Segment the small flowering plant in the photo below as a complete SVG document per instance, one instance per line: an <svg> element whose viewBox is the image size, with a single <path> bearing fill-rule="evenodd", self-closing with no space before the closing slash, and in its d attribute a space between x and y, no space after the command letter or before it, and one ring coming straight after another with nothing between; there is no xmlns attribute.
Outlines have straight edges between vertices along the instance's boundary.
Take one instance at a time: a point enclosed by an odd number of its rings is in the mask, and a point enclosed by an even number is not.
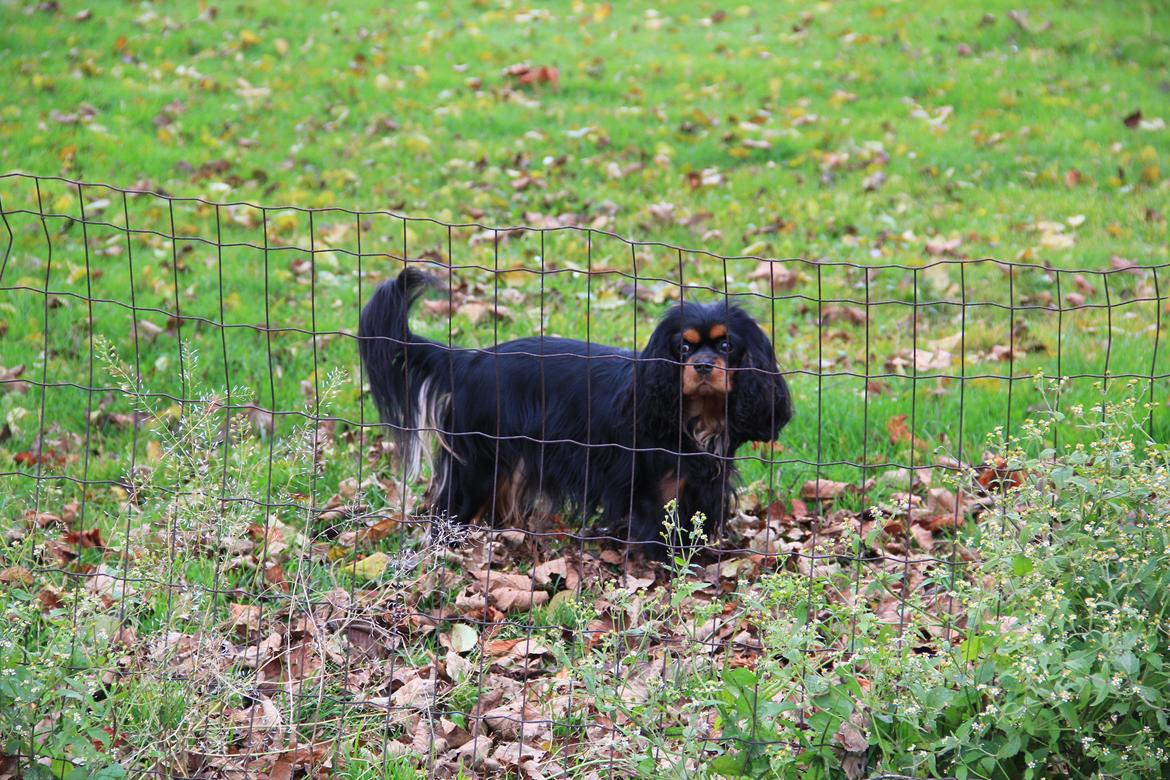
<svg viewBox="0 0 1170 780"><path fill-rule="evenodd" d="M993 484L972 469L955 487L985 507L976 519L955 531L953 543L966 562L960 567L941 566L913 593L904 596L898 576L866 570L855 585L855 572L827 555L809 577L778 571L741 596L761 630L762 655L754 670L729 669L718 702L725 748L712 766L726 776L828 778L894 774L901 776L975 778L1160 778L1170 759L1170 480L1166 446L1150 436L1148 409L1136 396L1140 389L1117 384L1101 397L1124 396L1090 408L1060 409L1060 383L1040 378L1046 410L1031 415L1012 437L996 431L989 446L997 474ZM899 615L882 615L874 608L894 592L905 606ZM832 598L858 587L863 598Z"/></svg>
<svg viewBox="0 0 1170 780"><path fill-rule="evenodd" d="M929 711L918 719L924 752L917 761L905 750L898 765L966 777L1159 777L1170 758L1170 485L1166 446L1150 437L1148 411L1131 388L1121 400L1059 410L1059 382L1040 379L1048 411L1027 418L1018 437L1001 438L994 451L1019 478L1003 482L1008 488L995 492L969 541L980 557L975 572L955 588L968 616L966 636L958 649L964 664L942 667L939 684L962 694L956 697L928 693L915 703ZM1054 432L1067 437L1070 430L1080 432L1068 446L1053 447ZM887 721L892 730L900 718L896 714Z"/></svg>

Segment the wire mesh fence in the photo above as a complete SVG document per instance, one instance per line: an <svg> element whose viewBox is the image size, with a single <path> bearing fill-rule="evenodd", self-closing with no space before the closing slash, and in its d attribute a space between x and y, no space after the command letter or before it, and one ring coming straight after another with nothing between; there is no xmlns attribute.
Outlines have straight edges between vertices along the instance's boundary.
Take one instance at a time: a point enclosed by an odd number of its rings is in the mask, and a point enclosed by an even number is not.
<svg viewBox="0 0 1170 780"><path fill-rule="evenodd" d="M1110 397L1136 397L1145 434L1165 442L1166 367L1161 338L1167 268L1118 262L1093 270L963 257L954 243L927 241L928 262L901 265L721 256L528 215L526 227L495 228L370 211L260 207L11 173L0 178L5 247L0 272L0 396L6 604L7 762L54 771L117 764L128 774L318 776L593 776L763 774L820 761L851 778L883 770L878 746L922 706L913 682L930 674L986 707L975 614L998 614L997 593L981 586L979 529L1010 527L1009 504L995 499L1023 473L996 449L1038 434L1053 449L1094 440L1093 428L1071 423L1070 409L1104 413ZM411 329L358 334L359 315L380 284L412 268L436 279L406 320ZM664 361L678 394L667 418L641 436L641 370ZM786 426L744 391L756 371L786 385L794 414ZM725 388L690 397L694 350ZM372 381L397 392L398 410L381 419L369 393ZM779 370L749 362L742 343L763 335ZM932 757L909 757L894 769L936 775ZM416 453L400 434L434 433ZM439 366L428 395L419 361ZM674 352L651 353L660 330ZM385 343L362 363L362 342Z"/></svg>

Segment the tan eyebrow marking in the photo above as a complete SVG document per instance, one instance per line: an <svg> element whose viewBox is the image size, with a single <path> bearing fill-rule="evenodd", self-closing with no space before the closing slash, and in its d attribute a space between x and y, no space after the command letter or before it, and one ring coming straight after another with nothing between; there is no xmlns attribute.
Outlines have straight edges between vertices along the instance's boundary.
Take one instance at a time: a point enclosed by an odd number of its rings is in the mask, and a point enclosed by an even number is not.
<svg viewBox="0 0 1170 780"><path fill-rule="evenodd" d="M711 327L709 333L709 340L715 340L724 337L727 333L727 328L725 324L718 324Z"/></svg>
<svg viewBox="0 0 1170 780"><path fill-rule="evenodd" d="M699 344L702 340L700 333L695 328L689 328L683 332L683 336L684 340L693 345Z"/></svg>

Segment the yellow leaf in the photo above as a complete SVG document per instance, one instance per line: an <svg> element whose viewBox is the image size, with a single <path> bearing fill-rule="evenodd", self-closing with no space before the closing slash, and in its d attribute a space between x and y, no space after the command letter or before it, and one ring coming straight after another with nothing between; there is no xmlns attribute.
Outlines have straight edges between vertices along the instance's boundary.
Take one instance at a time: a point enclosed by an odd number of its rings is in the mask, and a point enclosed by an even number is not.
<svg viewBox="0 0 1170 780"><path fill-rule="evenodd" d="M697 108L692 109L691 116L692 119L696 124L708 127L712 126L713 123L711 118L702 109L695 107Z"/></svg>
<svg viewBox="0 0 1170 780"><path fill-rule="evenodd" d="M599 23L605 21L610 15L612 11L612 7L610 3L599 3L593 7L592 15L593 21Z"/></svg>
<svg viewBox="0 0 1170 780"><path fill-rule="evenodd" d="M277 217L277 219L269 223L274 230L278 235L282 235L291 231L297 226L298 222L296 214L287 212Z"/></svg>
<svg viewBox="0 0 1170 780"><path fill-rule="evenodd" d="M407 136L404 142L407 151L417 156L429 153L433 143L429 137L421 133L417 133Z"/></svg>
<svg viewBox="0 0 1170 780"><path fill-rule="evenodd" d="M245 30L240 33L240 41L242 46L246 48L259 44L261 42L261 38L250 30Z"/></svg>
<svg viewBox="0 0 1170 780"><path fill-rule="evenodd" d="M447 638L449 648L456 653L460 654L465 653L474 648L478 641L478 634L474 627L464 623L457 623L452 625L451 630Z"/></svg>
<svg viewBox="0 0 1170 780"><path fill-rule="evenodd" d="M981 390L988 392L1002 392L1003 388L1003 382L998 379L986 377L978 377L969 380L972 386Z"/></svg>
<svg viewBox="0 0 1170 780"><path fill-rule="evenodd" d="M356 577L366 580L374 580L379 578L386 570L390 559L384 552L376 552L346 567L351 570Z"/></svg>
<svg viewBox="0 0 1170 780"><path fill-rule="evenodd" d="M1064 249L1071 248L1075 243L1075 239L1071 235L1060 233L1046 233L1042 235L1040 243L1042 247L1050 249Z"/></svg>

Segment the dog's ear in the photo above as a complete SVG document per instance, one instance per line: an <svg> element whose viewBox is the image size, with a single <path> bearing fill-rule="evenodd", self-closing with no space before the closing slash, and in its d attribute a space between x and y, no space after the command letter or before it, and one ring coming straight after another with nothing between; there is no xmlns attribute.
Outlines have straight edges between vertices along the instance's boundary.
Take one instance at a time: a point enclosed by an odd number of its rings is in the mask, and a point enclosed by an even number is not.
<svg viewBox="0 0 1170 780"><path fill-rule="evenodd" d="M633 403L634 420L639 446L656 442L665 446L676 446L680 420L680 403L681 381L680 360L675 350L674 338L680 331L680 311L676 308L670 310L659 323L636 363Z"/></svg>
<svg viewBox="0 0 1170 780"><path fill-rule="evenodd" d="M729 425L733 449L746 441L772 441L791 418L793 411L790 393L776 362L772 345L758 324L742 311L735 310L732 317L733 331L742 341L744 352L734 373L732 394L729 400Z"/></svg>

